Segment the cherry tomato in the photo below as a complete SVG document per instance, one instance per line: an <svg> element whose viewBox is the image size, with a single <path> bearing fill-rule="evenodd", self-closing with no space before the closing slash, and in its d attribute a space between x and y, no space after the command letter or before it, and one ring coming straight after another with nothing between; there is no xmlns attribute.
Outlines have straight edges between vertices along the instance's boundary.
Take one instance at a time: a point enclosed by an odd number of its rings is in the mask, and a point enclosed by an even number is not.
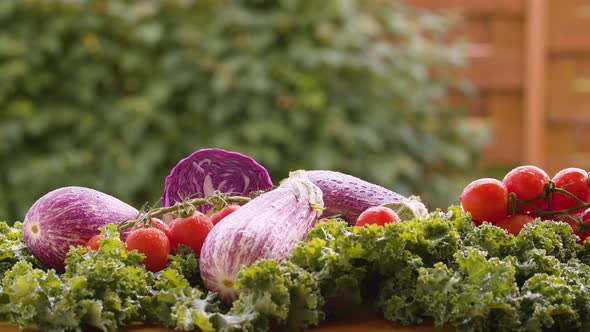
<svg viewBox="0 0 590 332"><path fill-rule="evenodd" d="M484 221L493 222L498 221L504 218L508 215L508 193L505 184L497 179L487 178L481 178L472 182L465 187L459 198L463 209L471 214L473 220L478 224Z"/></svg>
<svg viewBox="0 0 590 332"><path fill-rule="evenodd" d="M195 211L192 215L184 218L177 218L173 220L169 226L170 228L170 234L176 243L185 245L189 247L198 255L200 255L201 249L207 235L213 227L213 224L208 217L200 212Z"/></svg>
<svg viewBox="0 0 590 332"><path fill-rule="evenodd" d="M214 226L215 225L224 218L236 210L241 206L237 205L229 205L214 213L210 216L210 219Z"/></svg>
<svg viewBox="0 0 590 332"><path fill-rule="evenodd" d="M150 221L150 227L152 227L161 230L168 238L170 245L171 250L175 250L177 246L177 245L174 240L170 234L170 230L168 225L161 220L157 218L152 218ZM143 228L143 224L140 224L135 227L135 229Z"/></svg>
<svg viewBox="0 0 590 332"><path fill-rule="evenodd" d="M159 229L165 233L169 231L168 225L166 224L161 220L157 218L152 218L150 222L150 226L155 228Z"/></svg>
<svg viewBox="0 0 590 332"><path fill-rule="evenodd" d="M507 173L502 182L505 184L508 193L514 193L519 200L528 201L543 194L545 185L545 184L551 180L547 173L538 167L529 165L514 168L514 169ZM530 213L536 211L532 208L524 204L520 204L517 207L517 212L526 212ZM529 203L541 209L544 204L545 199L537 199Z"/></svg>
<svg viewBox="0 0 590 332"><path fill-rule="evenodd" d="M144 259L141 263L145 266L146 270L156 272L164 268L168 262L168 255L170 252L170 246L167 235L160 230L155 228L140 228L132 231L127 238L125 242L128 250L137 250L145 255Z"/></svg>
<svg viewBox="0 0 590 332"><path fill-rule="evenodd" d="M400 221L400 219L396 212L389 208L382 206L374 206L376 207L371 207L362 212L357 219L355 225L358 226L362 226L370 224L375 224L383 226L384 224L391 223L395 223Z"/></svg>
<svg viewBox="0 0 590 332"><path fill-rule="evenodd" d="M494 225L503 229L516 237L524 227L524 226L533 222L534 218L530 215L521 213L518 213L512 216L509 216L495 223Z"/></svg>
<svg viewBox="0 0 590 332"><path fill-rule="evenodd" d="M576 227L576 232L575 232L578 236L580 238L579 243L583 243L585 239L589 236L590 236L590 225L586 225L590 222L590 208L588 208L584 210L579 214L578 215L581 219L584 224L584 225L588 227L580 234L578 234L577 229L577 224Z"/></svg>
<svg viewBox="0 0 590 332"><path fill-rule="evenodd" d="M89 247L92 251L93 250L97 251L99 248L100 247L98 241L103 238L103 236L102 234L98 234L89 239L85 246L85 247Z"/></svg>
<svg viewBox="0 0 590 332"><path fill-rule="evenodd" d="M572 218L571 217L567 217L562 221L570 225L571 229L572 227L573 234L579 235L578 232L578 225L576 221Z"/></svg>
<svg viewBox="0 0 590 332"><path fill-rule="evenodd" d="M583 202L590 202L590 186L588 182L588 173L580 168L566 168L557 173L553 178L556 187L565 189ZM553 210L562 210L571 208L579 204L577 201L563 193L556 193L550 197L551 200L551 206Z"/></svg>

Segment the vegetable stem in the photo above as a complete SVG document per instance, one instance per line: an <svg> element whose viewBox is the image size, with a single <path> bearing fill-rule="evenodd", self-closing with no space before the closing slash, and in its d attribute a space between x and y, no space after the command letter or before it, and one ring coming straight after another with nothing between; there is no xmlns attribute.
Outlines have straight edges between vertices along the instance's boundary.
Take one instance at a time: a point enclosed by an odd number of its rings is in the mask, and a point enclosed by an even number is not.
<svg viewBox="0 0 590 332"><path fill-rule="evenodd" d="M539 217L552 216L557 219L564 220L569 217L573 219L578 227L578 233L581 233L590 226L578 217L572 214L573 212L588 208L590 208L590 203L585 202L580 199L563 187L556 187L554 181L550 181L545 184L545 187L543 193L536 197L526 200L519 200L513 193L509 194L509 213L513 216L516 212L516 207L519 205L525 205L534 210L535 215ZM577 205L566 209L557 210L553 210L552 201L556 193L561 193L571 198L576 201ZM541 199L547 199L547 208L541 208L532 203Z"/></svg>
<svg viewBox="0 0 590 332"><path fill-rule="evenodd" d="M193 213L196 206L204 204L210 204L214 205L216 209L220 209L221 207L236 203L245 203L250 201L253 197L235 196L231 196L215 192L215 193L205 198L188 198L171 206L167 207L154 208L146 210L142 208L136 219L130 220L120 223L118 229L122 230L134 227L139 224L143 223L145 228L149 223L147 222L153 218L160 217L167 214L174 214L189 215ZM256 193L258 196L260 193Z"/></svg>

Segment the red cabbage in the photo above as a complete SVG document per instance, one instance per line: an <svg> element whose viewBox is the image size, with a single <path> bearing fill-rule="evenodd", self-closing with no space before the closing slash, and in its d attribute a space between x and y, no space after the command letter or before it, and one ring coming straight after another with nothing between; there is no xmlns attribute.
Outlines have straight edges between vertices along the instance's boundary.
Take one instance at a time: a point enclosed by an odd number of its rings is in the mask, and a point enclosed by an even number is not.
<svg viewBox="0 0 590 332"><path fill-rule="evenodd" d="M214 148L200 149L179 162L165 179L165 188L161 200L162 206L166 207L171 206L187 197L196 198L208 197L216 191L226 194L246 196L255 191L271 189L273 185L267 170L253 159L240 153ZM211 209L212 205L205 204L198 207L201 212L206 213Z"/></svg>

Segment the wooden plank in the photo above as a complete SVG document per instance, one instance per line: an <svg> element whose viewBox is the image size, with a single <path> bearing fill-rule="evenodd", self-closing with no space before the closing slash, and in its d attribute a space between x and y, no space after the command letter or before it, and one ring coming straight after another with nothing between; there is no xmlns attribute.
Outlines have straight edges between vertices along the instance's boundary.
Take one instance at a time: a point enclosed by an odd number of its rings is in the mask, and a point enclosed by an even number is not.
<svg viewBox="0 0 590 332"><path fill-rule="evenodd" d="M544 162L545 116L544 101L545 103L545 77L546 55L546 45L545 41L546 31L546 16L547 4L546 0L527 0L526 39L526 67L525 80L524 109L524 131L525 135L524 140L524 155L527 163L537 165L543 168Z"/></svg>
<svg viewBox="0 0 590 332"><path fill-rule="evenodd" d="M407 3L417 7L438 10L456 10L469 17L494 16L502 15L509 16L521 16L524 14L525 0L441 0L408 0Z"/></svg>
<svg viewBox="0 0 590 332"><path fill-rule="evenodd" d="M484 91L479 91L473 95L466 96L463 94L453 91L451 91L449 95L449 105L457 109L464 110L469 116L476 117L484 117L488 114L488 110L486 104L486 99L488 94Z"/></svg>
<svg viewBox="0 0 590 332"><path fill-rule="evenodd" d="M571 0L563 1L553 0L548 2L549 9L548 12L548 48L552 54L571 53L590 53L590 35L589 31L590 25L590 1L586 0Z"/></svg>
<svg viewBox="0 0 590 332"><path fill-rule="evenodd" d="M547 157L545 160L545 165L542 166L551 177L561 169L574 166L577 167L582 167L583 162L576 157L578 154L576 143L576 133L571 126L567 125L552 124L546 131L546 143L544 148L544 152Z"/></svg>
<svg viewBox="0 0 590 332"><path fill-rule="evenodd" d="M560 124L570 124L580 126L584 126L587 130L590 123L590 57L586 56L575 56L571 55L551 58L548 65L547 86L547 110L549 122Z"/></svg>
<svg viewBox="0 0 590 332"><path fill-rule="evenodd" d="M470 19L461 30L465 37L470 42L469 55L469 63L464 74L477 86L480 91L516 91L522 88L524 77L523 57L524 29L522 20L510 18L495 18L487 20Z"/></svg>
<svg viewBox="0 0 590 332"><path fill-rule="evenodd" d="M484 161L491 164L515 164L522 163L523 157L523 137L522 128L523 124L522 111L522 94L518 93L496 93L489 96L487 105L488 113L488 122L491 132L491 140L484 151Z"/></svg>
<svg viewBox="0 0 590 332"><path fill-rule="evenodd" d="M586 155L590 154L590 131L588 126L580 126L575 128L575 138L576 153L581 153ZM590 165L590 158L585 162L585 165ZM583 169L590 169L590 167L586 167ZM588 125L588 123L585 124Z"/></svg>

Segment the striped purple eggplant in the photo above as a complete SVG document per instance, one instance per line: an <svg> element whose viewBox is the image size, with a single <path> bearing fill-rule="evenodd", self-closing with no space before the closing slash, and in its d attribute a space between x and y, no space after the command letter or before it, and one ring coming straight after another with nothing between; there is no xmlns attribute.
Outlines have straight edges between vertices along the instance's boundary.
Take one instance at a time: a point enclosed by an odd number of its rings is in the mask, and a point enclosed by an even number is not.
<svg viewBox="0 0 590 332"><path fill-rule="evenodd" d="M406 206L411 206L422 205L419 209L424 209L422 203L415 201L383 187L363 180L353 176L334 171L324 170L314 170L306 172L310 181L316 185L322 190L325 207L324 216L339 215L351 225L353 225L360 214L368 208L381 205L402 203Z"/></svg>
<svg viewBox="0 0 590 332"><path fill-rule="evenodd" d="M233 287L237 273L242 266L249 266L260 259L271 259L282 260L286 259L297 241L303 240L311 228L316 224L323 207L322 194L318 187L308 180L305 171L297 171L281 183L279 187L255 198L223 219L214 227L207 237L203 245L200 258L200 271L203 282L208 289L217 293L220 300L227 303L237 298L239 291Z"/></svg>
<svg viewBox="0 0 590 332"><path fill-rule="evenodd" d="M138 211L133 207L110 195L88 188L71 186L57 189L48 193L36 201L26 214L23 224L23 238L31 253L48 267L63 271L65 258L70 246L83 245L92 237L100 233L98 228L109 223L119 223L123 221L137 218Z"/></svg>

